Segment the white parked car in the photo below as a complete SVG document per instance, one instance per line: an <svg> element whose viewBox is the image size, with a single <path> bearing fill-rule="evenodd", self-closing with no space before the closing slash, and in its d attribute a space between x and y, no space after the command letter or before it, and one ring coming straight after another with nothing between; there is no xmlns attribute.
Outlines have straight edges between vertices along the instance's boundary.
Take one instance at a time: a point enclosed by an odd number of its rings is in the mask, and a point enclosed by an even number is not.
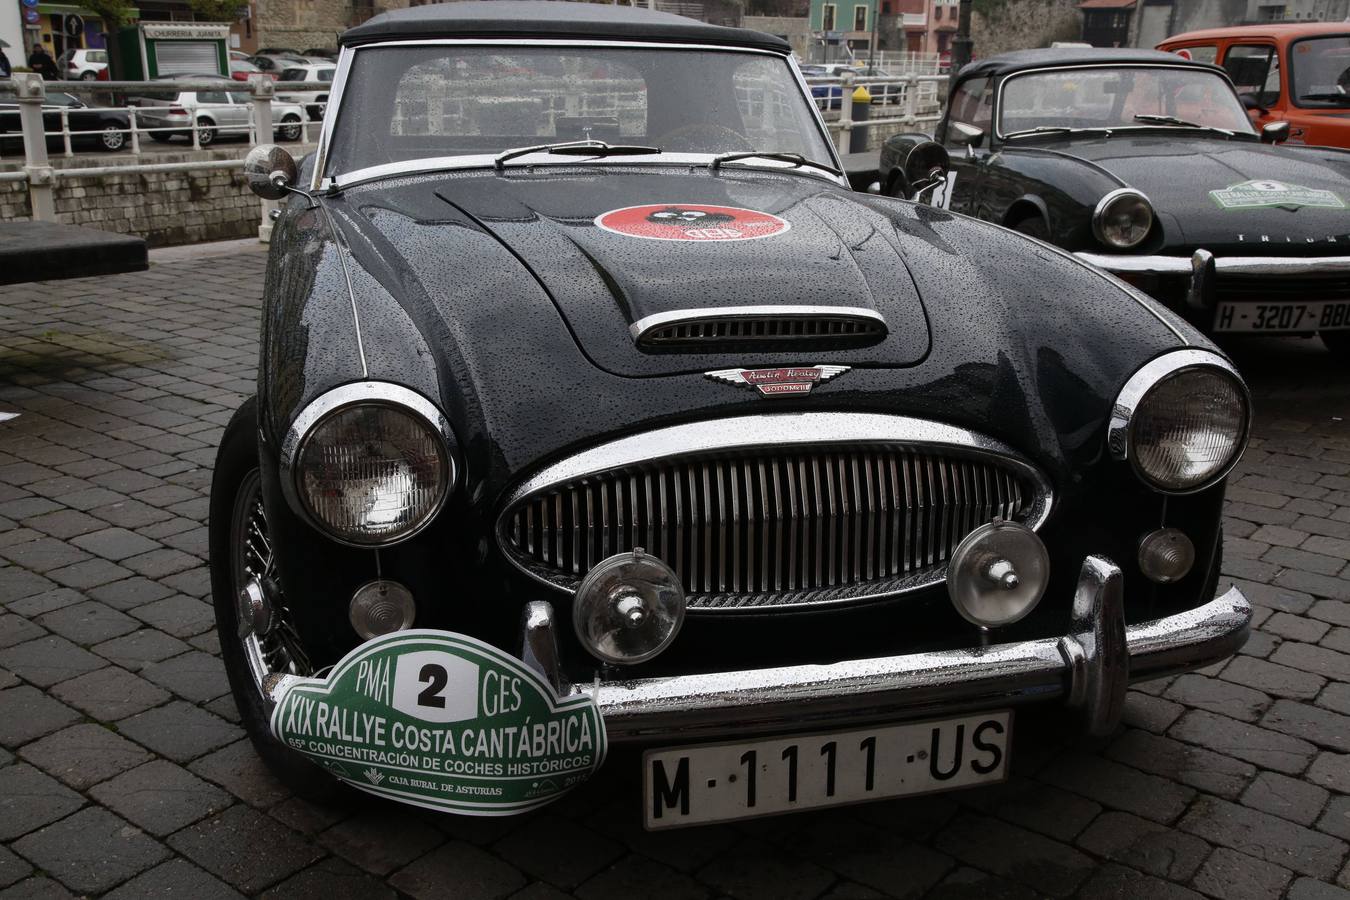
<svg viewBox="0 0 1350 900"><path fill-rule="evenodd" d="M299 65L286 68L281 72L279 80L283 82L316 82L331 83L336 69L335 64L329 62L313 64ZM286 91L277 93L277 98L289 102L300 104L312 120L322 120L328 98L328 89L320 91Z"/></svg>
<svg viewBox="0 0 1350 900"><path fill-rule="evenodd" d="M100 72L108 68L108 55L105 49L70 49L61 54L57 61L57 68L67 80L96 80Z"/></svg>
<svg viewBox="0 0 1350 900"><path fill-rule="evenodd" d="M152 131L150 136L157 141L166 142L177 135L191 140L193 120L197 123L198 139L201 146L209 146L222 137L233 135L247 139L250 128L250 112L252 99L248 93L230 89L236 86L235 82L222 80L220 91L181 91L168 84L166 90L151 92L128 99L128 105L138 107L137 118L138 126L148 129L174 129ZM271 109L276 138L283 141L298 141L302 136L304 111L297 105L284 102L274 102ZM183 76L198 79L202 76Z"/></svg>

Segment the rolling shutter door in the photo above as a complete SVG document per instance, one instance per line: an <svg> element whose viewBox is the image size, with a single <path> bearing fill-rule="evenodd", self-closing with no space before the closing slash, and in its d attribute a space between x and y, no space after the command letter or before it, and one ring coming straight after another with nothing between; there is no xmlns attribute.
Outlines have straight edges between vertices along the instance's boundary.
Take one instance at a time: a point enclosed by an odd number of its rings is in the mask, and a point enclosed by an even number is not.
<svg viewBox="0 0 1350 900"><path fill-rule="evenodd" d="M219 73L218 43L209 41L160 41L155 44L157 74L161 76L175 74L204 74Z"/></svg>

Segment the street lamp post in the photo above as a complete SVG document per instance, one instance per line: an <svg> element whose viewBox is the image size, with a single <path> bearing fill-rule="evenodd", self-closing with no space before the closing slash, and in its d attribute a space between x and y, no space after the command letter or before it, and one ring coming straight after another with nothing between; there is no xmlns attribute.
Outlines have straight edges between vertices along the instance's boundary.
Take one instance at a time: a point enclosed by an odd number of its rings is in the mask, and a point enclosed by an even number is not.
<svg viewBox="0 0 1350 900"><path fill-rule="evenodd" d="M958 29L955 37L952 43L950 73L950 80L953 84L956 76L962 67L971 61L972 51L972 40L970 36L972 5L973 0L959 0Z"/></svg>
<svg viewBox="0 0 1350 900"><path fill-rule="evenodd" d="M874 64L878 34L880 0L871 0L869 7L870 13L872 20L871 38L869 44L869 51L868 66L869 72L875 72Z"/></svg>

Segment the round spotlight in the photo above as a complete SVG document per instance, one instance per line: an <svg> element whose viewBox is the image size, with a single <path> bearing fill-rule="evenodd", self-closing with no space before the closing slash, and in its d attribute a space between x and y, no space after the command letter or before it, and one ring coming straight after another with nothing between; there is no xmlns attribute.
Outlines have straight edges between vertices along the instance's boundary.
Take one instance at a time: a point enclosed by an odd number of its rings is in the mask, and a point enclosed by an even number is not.
<svg viewBox="0 0 1350 900"><path fill-rule="evenodd" d="M573 603L573 624L582 644L593 656L607 663L629 665L649 660L669 646L682 626L685 612L685 597L682 585L673 570L658 558L644 553L642 547L604 559L591 569L578 587Z"/></svg>
<svg viewBox="0 0 1350 900"><path fill-rule="evenodd" d="M411 593L402 583L386 580L375 580L362 585L353 595L349 608L349 618L354 629L364 640L408 628L413 623L416 607Z"/></svg>
<svg viewBox="0 0 1350 900"><path fill-rule="evenodd" d="M954 606L965 619L979 626L994 627L1014 623L1029 614L1040 600L1048 584L1049 560L1045 546L1030 528L1016 523L997 521L981 526L969 534L953 552L948 568L947 587Z"/></svg>
<svg viewBox="0 0 1350 900"><path fill-rule="evenodd" d="M1139 545L1138 560L1141 571L1150 580L1164 584L1179 580L1189 573L1195 561L1195 549L1191 540L1177 528L1163 528L1151 532L1144 536Z"/></svg>

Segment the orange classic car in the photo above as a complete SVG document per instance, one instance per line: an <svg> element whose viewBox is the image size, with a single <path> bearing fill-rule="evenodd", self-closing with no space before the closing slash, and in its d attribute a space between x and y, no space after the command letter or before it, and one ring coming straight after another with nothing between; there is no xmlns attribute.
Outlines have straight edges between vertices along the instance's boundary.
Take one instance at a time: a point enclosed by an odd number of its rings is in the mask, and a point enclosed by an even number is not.
<svg viewBox="0 0 1350 900"><path fill-rule="evenodd" d="M1159 44L1158 49L1172 51L1195 61L1220 64L1228 71L1257 129L1270 122L1289 121L1291 142L1350 148L1350 22L1328 23L1302 22L1274 22L1263 24L1225 27L1178 34Z"/></svg>

